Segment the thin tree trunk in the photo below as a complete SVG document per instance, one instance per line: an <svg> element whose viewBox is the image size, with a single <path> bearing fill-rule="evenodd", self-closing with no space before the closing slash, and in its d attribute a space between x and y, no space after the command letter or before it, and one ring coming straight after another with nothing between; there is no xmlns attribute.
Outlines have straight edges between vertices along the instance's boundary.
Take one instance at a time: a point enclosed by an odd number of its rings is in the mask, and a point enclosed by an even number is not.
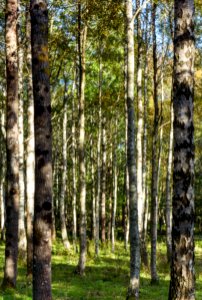
<svg viewBox="0 0 202 300"><path fill-rule="evenodd" d="M108 183L109 198L108 211L109 216L108 219L108 234L107 232L108 237L108 241L111 241L112 233L112 201L113 195L112 197L113 189L113 184L111 179L113 178L112 170L113 166L112 164L113 158L113 145L111 144L110 148L110 152L109 157L110 155L109 162L109 167L108 165L109 173L109 180L107 181Z"/></svg>
<svg viewBox="0 0 202 300"><path fill-rule="evenodd" d="M134 299L139 299L139 288L140 266L140 248L139 237L138 220L137 197L137 188L136 184L137 180L135 154L135 127L134 104L134 28L133 15L132 0L126 0L126 13L127 35L127 97L128 119L128 146L127 161L129 173L129 186L130 208L130 283L128 291L127 298L134 297Z"/></svg>
<svg viewBox="0 0 202 300"><path fill-rule="evenodd" d="M116 218L117 200L117 153L116 155L117 147L117 119L116 117L115 126L115 132L114 141L113 166L113 202L112 220L112 251L114 254L115 248L115 224Z"/></svg>
<svg viewBox="0 0 202 300"><path fill-rule="evenodd" d="M99 119L98 132L97 151L97 188L96 207L96 234L95 249L95 253L97 257L99 253L99 213L100 207L101 187L101 128L102 110L102 106L101 102L102 96L102 65L100 60L99 71L99 113L98 117Z"/></svg>
<svg viewBox="0 0 202 300"><path fill-rule="evenodd" d="M151 281L154 285L158 280L157 269L156 265L157 259L157 226L158 204L158 166L157 155L158 133L159 111L158 103L157 86L157 67L156 44L156 6L157 6L155 2L153 2L152 17L152 25L153 47L153 68L154 76L153 74L154 96L153 94L154 100L154 124L152 142L152 175L151 198Z"/></svg>
<svg viewBox="0 0 202 300"><path fill-rule="evenodd" d="M84 112L85 100L85 79L86 63L85 52L86 48L87 28L86 24L83 25L83 28L81 28L81 5L79 2L78 7L78 18L79 44L78 42L79 50L79 67L80 71L79 76L79 176L80 184L79 182L80 202L80 255L78 267L78 274L83 275L85 271L86 255L86 179L85 156L85 116Z"/></svg>
<svg viewBox="0 0 202 300"><path fill-rule="evenodd" d="M63 244L66 249L70 249L70 244L68 238L67 230L66 226L65 207L66 184L67 176L67 151L66 147L67 133L67 101L66 92L67 94L66 88L66 84L65 82L65 86L64 105L64 114L63 118L62 139L62 157L63 161L62 172L61 189L60 204L60 218L61 232Z"/></svg>
<svg viewBox="0 0 202 300"><path fill-rule="evenodd" d="M147 215L146 213L148 205L147 192L147 171L148 173L147 166L147 130L148 124L147 120L148 116L148 41L148 29L149 31L148 24L148 6L146 9L146 18L145 23L146 21L145 38L145 52L144 73L144 117L143 138L143 148L142 169L142 200L144 204L143 223L143 227L141 245L141 258L143 263L147 268L148 266L148 255L147 251L146 242L147 229L145 225L147 221Z"/></svg>
<svg viewBox="0 0 202 300"><path fill-rule="evenodd" d="M23 61L24 57L23 53L22 36L21 38L22 32L21 33L22 21L22 16L20 10L20 4L18 0L18 10L20 14L18 17L18 101L19 105L18 110L18 127L19 137L18 135L19 141L19 234L19 240L18 242L19 254L23 259L26 254L27 243L25 227L25 186L24 181L25 183L24 168L24 109L23 105L24 101L23 96Z"/></svg>
<svg viewBox="0 0 202 300"><path fill-rule="evenodd" d="M95 240L96 234L96 222L95 205L95 174L94 159L93 142L93 137L91 134L90 145L90 149L91 167L91 189L92 207L92 236L93 240ZM91 115L91 125L93 129L93 120Z"/></svg>
<svg viewBox="0 0 202 300"><path fill-rule="evenodd" d="M171 96L170 113L170 129L169 148L168 158L167 167L166 188L166 234L167 254L167 258L168 262L170 262L172 253L172 246L171 227L171 180L172 169L173 159L173 123L174 119L173 108L172 94Z"/></svg>
<svg viewBox="0 0 202 300"><path fill-rule="evenodd" d="M31 22L31 36L32 58L33 92L34 90L34 120L35 142L35 192L34 215L33 246L33 300L48 300L52 299L51 286L51 245L52 223L52 140L51 117L50 89L49 74L48 49L48 12L46 0L41 0L40 3L36 0L31 0L30 6Z"/></svg>
<svg viewBox="0 0 202 300"><path fill-rule="evenodd" d="M106 239L106 117L103 116L102 125L102 172L101 191L101 237L102 243L105 243Z"/></svg>
<svg viewBox="0 0 202 300"><path fill-rule="evenodd" d="M143 203L144 198L143 197L143 185L142 181L143 177L142 170L143 149L142 145L143 129L143 111L142 88L142 63L143 57L142 38L141 17L141 13L139 13L137 19L137 41L138 45L137 60L137 107L138 105L137 114L137 190L138 212L138 216L140 240L141 251L142 249L143 229L144 211L144 207L145 203ZM140 0L136 0L136 9L137 11L140 7Z"/></svg>
<svg viewBox="0 0 202 300"><path fill-rule="evenodd" d="M75 117L76 119L75 112L75 87L76 77L74 80L72 92L72 190L72 198L73 220L73 241L74 251L76 251L77 233L77 221L76 204L77 200L76 189L76 134Z"/></svg>
<svg viewBox="0 0 202 300"><path fill-rule="evenodd" d="M195 216L194 197L194 136L193 113L194 83L194 58L195 50L194 43L195 39L194 34L194 0L175 0L175 7L174 12L175 22L174 45L174 79L173 83L174 125L174 158L173 181L173 213L172 236L172 249L171 276L169 294L168 300L195 300L195 283L194 260L194 220Z"/></svg>
<svg viewBox="0 0 202 300"><path fill-rule="evenodd" d="M7 166L6 185L7 183L6 192L6 234L5 257L4 277L2 285L5 288L10 287L14 289L16 285L17 271L18 245L18 228L19 206L19 160L18 137L18 66L17 43L17 0L7 0L6 5L6 31L5 35L6 49L6 64L7 86L7 102L6 125L6 140Z"/></svg>
<svg viewBox="0 0 202 300"><path fill-rule="evenodd" d="M31 25L30 21L29 4L26 7L26 43L27 41L26 50L27 77L27 96L28 100L27 113L27 133L26 156L26 210L27 214L26 217L27 223L26 221L27 229L27 275L31 275L33 270L33 228L34 206L35 179L34 169L35 171L35 157L34 150L35 146L34 137L34 104L33 93L32 72L32 68L31 45Z"/></svg>
<svg viewBox="0 0 202 300"><path fill-rule="evenodd" d="M125 189L126 201L125 205L124 230L124 242L125 250L127 250L128 249L129 233L130 222L129 217L129 176L127 160L128 137L128 117L127 98L127 48L125 45L124 50L124 88L125 108L125 159L126 163L125 168Z"/></svg>

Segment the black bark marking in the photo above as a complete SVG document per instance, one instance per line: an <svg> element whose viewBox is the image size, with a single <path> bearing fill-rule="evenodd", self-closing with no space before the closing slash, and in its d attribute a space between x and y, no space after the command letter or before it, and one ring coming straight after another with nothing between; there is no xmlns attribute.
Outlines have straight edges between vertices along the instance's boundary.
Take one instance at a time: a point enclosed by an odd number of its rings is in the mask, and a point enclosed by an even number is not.
<svg viewBox="0 0 202 300"><path fill-rule="evenodd" d="M49 113L50 115L51 111L51 107L50 104L47 108L47 110Z"/></svg>
<svg viewBox="0 0 202 300"><path fill-rule="evenodd" d="M43 157L39 159L38 164L38 168L40 169L46 165L46 162L44 158Z"/></svg>
<svg viewBox="0 0 202 300"><path fill-rule="evenodd" d="M11 250L7 249L5 251L5 257L9 257L10 255L10 251Z"/></svg>
<svg viewBox="0 0 202 300"><path fill-rule="evenodd" d="M36 205L35 209L36 213L37 213L41 212L42 208L38 205Z"/></svg>
<svg viewBox="0 0 202 300"><path fill-rule="evenodd" d="M52 205L51 202L47 201L43 203L42 208L46 211L48 211L52 209Z"/></svg>

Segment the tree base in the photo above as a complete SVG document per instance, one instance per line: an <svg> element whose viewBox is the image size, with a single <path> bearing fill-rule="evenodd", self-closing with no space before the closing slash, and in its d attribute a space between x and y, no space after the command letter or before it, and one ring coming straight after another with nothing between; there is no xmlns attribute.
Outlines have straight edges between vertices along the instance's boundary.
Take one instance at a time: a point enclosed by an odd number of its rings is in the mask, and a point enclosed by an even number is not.
<svg viewBox="0 0 202 300"><path fill-rule="evenodd" d="M128 289L127 296L126 295L126 300L138 300L139 298L139 289L137 288L132 288L131 285Z"/></svg>

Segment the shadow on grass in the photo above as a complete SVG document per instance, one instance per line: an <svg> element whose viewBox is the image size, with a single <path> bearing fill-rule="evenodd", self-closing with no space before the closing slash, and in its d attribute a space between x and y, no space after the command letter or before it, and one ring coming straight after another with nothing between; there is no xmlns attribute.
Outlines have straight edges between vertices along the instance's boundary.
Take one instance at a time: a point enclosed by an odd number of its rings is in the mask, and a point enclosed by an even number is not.
<svg viewBox="0 0 202 300"><path fill-rule="evenodd" d="M127 289L129 282L129 256L123 251L118 251L114 254L104 252L100 254L99 258L95 259L91 255L87 260L86 275L81 277L75 273L76 266L78 261L78 255L76 255L72 252L58 251L59 247L54 252L52 263L52 286L53 300L115 300L125 300ZM166 300L168 295L169 279L169 267L166 261L165 253L161 251L158 256L159 286L152 286L150 283L150 272L142 267L140 285L140 300ZM0 295L0 300L12 300L16 299L25 300L32 300L32 287L30 282L26 282L25 278L26 270L25 265L21 262L18 271L18 283L16 292L2 293ZM201 252L196 254L196 268L197 288L196 299L202 299L202 277ZM0 262L3 267L3 256L0 248ZM0 270L0 280L2 283L3 270Z"/></svg>

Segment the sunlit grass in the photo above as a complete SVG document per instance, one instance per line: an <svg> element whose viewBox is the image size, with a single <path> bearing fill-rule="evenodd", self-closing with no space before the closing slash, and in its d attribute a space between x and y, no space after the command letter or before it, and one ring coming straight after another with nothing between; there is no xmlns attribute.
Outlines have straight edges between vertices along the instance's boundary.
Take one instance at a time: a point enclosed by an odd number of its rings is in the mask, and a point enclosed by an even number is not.
<svg viewBox="0 0 202 300"><path fill-rule="evenodd" d="M123 243L117 242L116 249L114 254L111 253L110 245L100 249L99 259L94 257L94 244L89 242L88 251L86 273L84 277L80 278L75 272L78 261L78 254L74 253L73 248L69 251L65 250L61 242L57 241L53 246L52 267L52 291L54 300L86 300L90 299L94 300L98 299L103 300L125 299L127 288L129 281L129 251L124 251ZM166 245L162 242L158 244L158 264L159 286L150 286L150 272L146 268L142 267L141 274L140 300L166 300L168 296L169 280L169 266L166 261ZM18 272L18 283L16 291L8 291L0 294L0 300L14 300L12 299L28 300L32 300L32 291L31 282L26 280L26 269L25 262L20 260ZM196 245L196 295L196 299L202 299L202 241L197 240ZM2 243L0 246L0 264L2 267L0 270L0 282L3 277L4 253L4 247ZM150 247L148 246L148 252Z"/></svg>

